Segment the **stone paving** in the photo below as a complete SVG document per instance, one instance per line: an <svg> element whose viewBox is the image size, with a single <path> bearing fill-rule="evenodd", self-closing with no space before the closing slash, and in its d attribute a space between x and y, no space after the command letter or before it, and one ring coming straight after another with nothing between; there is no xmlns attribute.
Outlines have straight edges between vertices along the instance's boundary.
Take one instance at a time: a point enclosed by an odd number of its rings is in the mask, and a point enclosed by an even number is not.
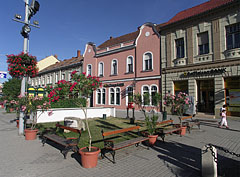
<svg viewBox="0 0 240 177"><path fill-rule="evenodd" d="M166 137L166 141L164 144L160 139L157 143L156 146L147 151L146 147L130 147L116 152L116 164L112 164L109 160L105 159L99 160L96 168L90 169L85 169L80 166L80 156L76 153L68 154L67 159L63 159L63 155L55 148L48 144L43 147L40 140L26 141L23 136L18 136L18 130L15 123L10 123L11 120L15 119L15 114L7 114L0 108L0 152L0 177L71 177L75 176L104 177L149 177L172 177L176 176L181 177L194 177L201 176L201 148L206 144L211 143L217 146L226 148L230 151L240 154L240 120L228 120L231 130L217 128L217 122L212 119L202 118L201 129L197 128L190 132L192 133L182 137L178 135L170 135ZM240 176L240 157L218 150L218 166L219 176L223 176L236 177Z"/></svg>

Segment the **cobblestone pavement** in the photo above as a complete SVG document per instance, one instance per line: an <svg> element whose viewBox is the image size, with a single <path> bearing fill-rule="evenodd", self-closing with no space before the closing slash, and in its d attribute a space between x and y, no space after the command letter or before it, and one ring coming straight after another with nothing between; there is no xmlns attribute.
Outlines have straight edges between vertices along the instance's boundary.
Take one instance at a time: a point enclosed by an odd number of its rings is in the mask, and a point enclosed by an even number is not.
<svg viewBox="0 0 240 177"><path fill-rule="evenodd" d="M58 150L47 143L43 148L40 140L26 141L23 136L18 136L18 130L15 123L10 123L11 120L15 119L15 114L7 114L0 108L0 159L0 177L71 177L76 176L87 177L129 177L151 177L171 177L175 176L182 177L194 177L201 176L201 150L204 145L210 143L216 146L226 148L230 151L240 154L240 122L235 120L229 120L230 130L217 128L217 122L212 119L201 119L201 130L197 128L190 132L192 133L182 137L178 135L170 135L166 137L166 141L164 144L160 139L156 144L156 146L147 150L145 146L141 147L130 147L116 152L116 164L112 164L109 160L105 159L99 160L96 168L90 169L85 169L80 166L80 156L76 153L68 154L67 159L63 159L63 155ZM219 176L223 176L236 177L240 176L240 157L235 156L220 150L218 152L218 166Z"/></svg>

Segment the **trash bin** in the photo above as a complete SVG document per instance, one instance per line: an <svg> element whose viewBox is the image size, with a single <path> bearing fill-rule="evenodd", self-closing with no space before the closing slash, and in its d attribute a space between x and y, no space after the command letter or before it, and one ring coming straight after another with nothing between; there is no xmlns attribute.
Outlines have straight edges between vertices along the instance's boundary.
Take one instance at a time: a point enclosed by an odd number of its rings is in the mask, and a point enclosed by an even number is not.
<svg viewBox="0 0 240 177"><path fill-rule="evenodd" d="M162 114L162 121L167 120L167 111L163 111Z"/></svg>
<svg viewBox="0 0 240 177"><path fill-rule="evenodd" d="M103 119L106 119L106 114L103 114Z"/></svg>

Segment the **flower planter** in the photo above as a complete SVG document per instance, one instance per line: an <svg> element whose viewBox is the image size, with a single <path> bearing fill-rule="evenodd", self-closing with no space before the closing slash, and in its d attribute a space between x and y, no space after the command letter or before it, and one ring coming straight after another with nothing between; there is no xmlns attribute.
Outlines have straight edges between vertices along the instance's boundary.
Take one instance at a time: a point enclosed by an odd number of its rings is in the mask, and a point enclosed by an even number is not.
<svg viewBox="0 0 240 177"><path fill-rule="evenodd" d="M10 108L9 110L10 112L14 112L14 108Z"/></svg>
<svg viewBox="0 0 240 177"><path fill-rule="evenodd" d="M35 140L37 136L38 129L33 129L35 130L30 129L26 129L24 130L25 134L25 140Z"/></svg>
<svg viewBox="0 0 240 177"><path fill-rule="evenodd" d="M19 128L19 120L16 120L16 127Z"/></svg>
<svg viewBox="0 0 240 177"><path fill-rule="evenodd" d="M133 108L133 102L129 102L128 104L128 108L131 109Z"/></svg>
<svg viewBox="0 0 240 177"><path fill-rule="evenodd" d="M91 147L92 152L89 152L87 147L82 147L84 148L79 149L79 152L81 156L81 163L84 168L93 168L97 166L98 158L99 152L100 154L100 149L97 147Z"/></svg>
<svg viewBox="0 0 240 177"><path fill-rule="evenodd" d="M182 126L181 129L181 134L182 136L186 134L186 128L188 127Z"/></svg>
<svg viewBox="0 0 240 177"><path fill-rule="evenodd" d="M149 139L149 142L150 146L153 146L155 143L157 139L158 135L148 135Z"/></svg>

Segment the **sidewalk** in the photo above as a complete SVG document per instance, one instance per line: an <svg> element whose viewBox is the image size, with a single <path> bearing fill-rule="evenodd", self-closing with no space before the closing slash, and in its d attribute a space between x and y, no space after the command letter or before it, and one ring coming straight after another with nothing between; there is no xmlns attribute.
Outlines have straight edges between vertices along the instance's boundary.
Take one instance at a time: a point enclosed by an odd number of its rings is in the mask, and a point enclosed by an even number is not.
<svg viewBox="0 0 240 177"><path fill-rule="evenodd" d="M40 140L26 141L23 136L18 136L18 130L15 123L10 123L11 120L15 119L15 114L6 114L0 108L0 147L1 151L0 156L0 177L73 177L77 176L100 177L148 177L172 177L176 176L181 177L194 177L201 176L201 148L205 145L209 143L213 144L217 146L226 148L230 151L240 154L240 121L228 120L231 130L217 128L216 122L208 121L201 122L201 129L195 129L185 136L181 137L177 135L166 136L166 143L158 141L155 147L148 150L142 147L131 147L116 152L116 164L113 164L106 159L99 160L96 168L90 169L85 169L80 166L79 154L69 154L65 160L59 150L47 144L43 148ZM240 176L240 158L222 151L218 151L218 156L219 176L229 176L234 177Z"/></svg>

